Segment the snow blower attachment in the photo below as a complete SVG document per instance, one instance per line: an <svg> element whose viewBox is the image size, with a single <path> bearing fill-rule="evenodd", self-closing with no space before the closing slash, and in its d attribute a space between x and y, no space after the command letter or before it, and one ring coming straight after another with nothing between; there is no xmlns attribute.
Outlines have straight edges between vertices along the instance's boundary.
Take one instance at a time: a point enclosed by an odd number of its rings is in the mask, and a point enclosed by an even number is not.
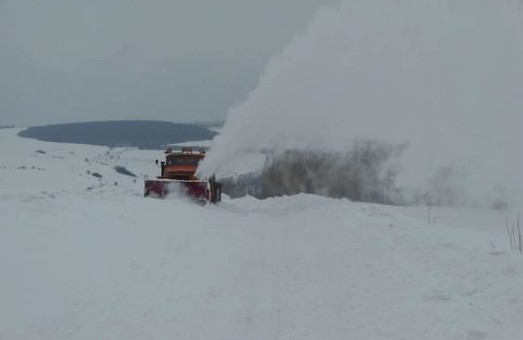
<svg viewBox="0 0 523 340"><path fill-rule="evenodd" d="M157 179L151 180L145 180L144 189L144 196L149 197L164 198L170 194L180 194L188 197L200 202L205 202L216 203L221 201L221 196L222 184L217 182L214 176L207 180L200 180L195 175L199 163L205 156L205 151L193 151L192 148L183 148L180 150L174 150L169 148L165 152L165 161L160 162L156 159L156 164L160 166L161 174Z"/></svg>

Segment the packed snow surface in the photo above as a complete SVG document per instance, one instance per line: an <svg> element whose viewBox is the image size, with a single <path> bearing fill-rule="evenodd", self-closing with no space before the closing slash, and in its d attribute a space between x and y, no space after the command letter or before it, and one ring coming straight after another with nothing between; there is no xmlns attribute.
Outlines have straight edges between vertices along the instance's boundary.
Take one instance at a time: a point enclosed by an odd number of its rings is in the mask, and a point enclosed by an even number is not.
<svg viewBox="0 0 523 340"><path fill-rule="evenodd" d="M259 200L249 197L226 201L216 206L200 206L180 198L161 200L142 198L143 175L154 176L158 171L154 162L159 152L40 142L16 137L17 129L0 130L0 271L0 339L16 340L49 339L382 339L520 339L523 332L523 256L510 248L505 223L516 221L516 212L415 207L407 208L357 203L305 195ZM121 165L139 177L123 176L113 169Z"/></svg>

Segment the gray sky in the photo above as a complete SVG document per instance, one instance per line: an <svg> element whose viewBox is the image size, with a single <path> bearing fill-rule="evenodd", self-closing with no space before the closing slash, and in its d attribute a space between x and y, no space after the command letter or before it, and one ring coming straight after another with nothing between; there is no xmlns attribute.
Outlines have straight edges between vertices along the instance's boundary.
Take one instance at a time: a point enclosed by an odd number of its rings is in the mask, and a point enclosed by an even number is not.
<svg viewBox="0 0 523 340"><path fill-rule="evenodd" d="M318 7L338 4L340 0L198 0L186 1L172 0L0 0L0 124L32 125L50 123L113 119L161 119L173 121L187 121L223 119L229 107L242 101L257 84L259 74L272 56L278 53L309 25Z"/></svg>

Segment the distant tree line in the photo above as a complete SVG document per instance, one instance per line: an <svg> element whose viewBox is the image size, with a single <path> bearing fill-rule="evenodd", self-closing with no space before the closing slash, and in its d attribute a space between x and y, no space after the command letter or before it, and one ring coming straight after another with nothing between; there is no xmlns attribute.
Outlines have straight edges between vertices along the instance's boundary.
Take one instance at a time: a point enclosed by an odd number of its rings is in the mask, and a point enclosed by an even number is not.
<svg viewBox="0 0 523 340"><path fill-rule="evenodd" d="M307 193L336 198L346 198L356 201L376 202L392 204L397 202L400 190L395 187L397 172L389 162L400 154L403 147L372 141L361 141L354 144L352 148L345 152L337 152L302 150L289 150L269 157L262 171L257 174L251 174L224 180L224 192L233 197L237 197L246 194L261 198Z"/></svg>
<svg viewBox="0 0 523 340"><path fill-rule="evenodd" d="M106 121L104 122L93 122L49 125L45 126L32 127L20 132L18 136L47 141L68 143L87 144L114 147L136 147L146 149L163 149L165 145L190 141L209 140L215 136L217 132L211 131L204 127L195 125L156 121Z"/></svg>
<svg viewBox="0 0 523 340"><path fill-rule="evenodd" d="M463 174L451 167L443 167L432 174L427 174L427 180L423 188L408 188L399 186L397 182L401 169L397 166L399 158L407 145L395 145L369 140L364 140L355 143L350 149L344 152L337 152L306 150L289 150L276 154L269 153L264 168L259 172L221 180L224 184L223 191L233 198L249 195L262 199L270 197L308 193L334 198L345 198L356 201L401 205L459 206L469 204L465 189L462 185ZM501 199L492 203L494 208L500 209L508 204Z"/></svg>

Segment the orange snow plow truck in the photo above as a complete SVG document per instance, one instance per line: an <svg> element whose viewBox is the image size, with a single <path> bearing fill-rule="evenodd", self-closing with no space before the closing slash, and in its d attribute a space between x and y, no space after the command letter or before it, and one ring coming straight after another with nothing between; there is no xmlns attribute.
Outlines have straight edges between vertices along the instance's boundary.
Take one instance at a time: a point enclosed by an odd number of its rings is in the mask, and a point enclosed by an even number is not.
<svg viewBox="0 0 523 340"><path fill-rule="evenodd" d="M174 150L170 148L165 151L165 161L160 162L156 159L156 164L160 166L161 172L160 176L153 180L146 179L144 185L144 197L164 198L170 194L181 194L199 202L206 203L206 202L215 203L221 201L221 195L222 185L215 180L214 176L207 180L201 180L197 178L195 174L199 163L205 156L205 151L193 151L193 148L183 148L179 150Z"/></svg>

